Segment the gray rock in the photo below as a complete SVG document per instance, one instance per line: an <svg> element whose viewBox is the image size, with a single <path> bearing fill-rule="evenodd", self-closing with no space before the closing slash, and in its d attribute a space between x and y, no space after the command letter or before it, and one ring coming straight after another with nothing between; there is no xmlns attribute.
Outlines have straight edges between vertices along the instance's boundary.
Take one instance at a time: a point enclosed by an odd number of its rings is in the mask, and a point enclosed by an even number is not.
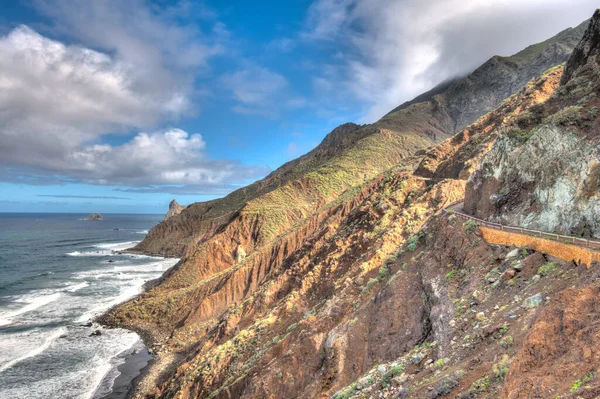
<svg viewBox="0 0 600 399"><path fill-rule="evenodd" d="M512 266L512 270L513 269L517 271L521 271L523 268L522 262L518 262L518 263Z"/></svg>
<svg viewBox="0 0 600 399"><path fill-rule="evenodd" d="M530 309L535 308L543 304L543 297L541 293L538 293L524 300L521 306L524 308Z"/></svg>
<svg viewBox="0 0 600 399"><path fill-rule="evenodd" d="M380 373L385 373L387 371L387 367L384 365L380 365L377 367L377 371Z"/></svg>
<svg viewBox="0 0 600 399"><path fill-rule="evenodd" d="M514 258L519 256L520 250L519 248L515 248L507 254L505 258L507 259Z"/></svg>
<svg viewBox="0 0 600 399"><path fill-rule="evenodd" d="M535 284L540 280L541 276L537 274L533 276L531 280L531 284Z"/></svg>
<svg viewBox="0 0 600 399"><path fill-rule="evenodd" d="M415 364L419 364L425 357L425 354L420 352L418 352L413 355L412 355L410 359L411 363Z"/></svg>

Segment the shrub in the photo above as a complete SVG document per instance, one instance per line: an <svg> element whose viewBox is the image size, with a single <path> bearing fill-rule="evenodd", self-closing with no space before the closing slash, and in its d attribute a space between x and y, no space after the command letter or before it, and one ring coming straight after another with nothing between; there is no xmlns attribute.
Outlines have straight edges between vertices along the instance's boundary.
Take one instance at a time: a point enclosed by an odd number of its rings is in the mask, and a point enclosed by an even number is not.
<svg viewBox="0 0 600 399"><path fill-rule="evenodd" d="M386 277L387 277L390 272L390 268L386 261L379 269L378 274L379 279L382 280Z"/></svg>
<svg viewBox="0 0 600 399"><path fill-rule="evenodd" d="M506 134L509 138L514 140L522 144L528 141L533 135L533 130L526 131L521 129L518 127L511 127L507 130Z"/></svg>
<svg viewBox="0 0 600 399"><path fill-rule="evenodd" d="M559 111L550 117L550 121L555 124L567 126L568 125L576 125L581 119L580 106L568 106Z"/></svg>
<svg viewBox="0 0 600 399"><path fill-rule="evenodd" d="M464 224L465 231L469 234L473 233L477 227L478 226L476 222L472 220L467 220Z"/></svg>
<svg viewBox="0 0 600 399"><path fill-rule="evenodd" d="M513 345L514 341L512 336L510 335L504 337L500 340L500 344L503 348L507 349L509 347Z"/></svg>
<svg viewBox="0 0 600 399"><path fill-rule="evenodd" d="M594 373L593 371L588 374L582 379L578 379L573 385L570 389L571 394L572 393L580 388L585 384L593 380L594 378Z"/></svg>
<svg viewBox="0 0 600 399"><path fill-rule="evenodd" d="M448 360L445 358L440 358L434 363L434 367L438 370L442 368L447 364Z"/></svg>
<svg viewBox="0 0 600 399"><path fill-rule="evenodd" d="M553 262L548 262L538 268L538 272L541 276L545 276L549 275L556 270L558 266Z"/></svg>
<svg viewBox="0 0 600 399"><path fill-rule="evenodd" d="M510 357L509 359L508 355L503 355L501 360L497 363L493 365L492 370L497 381L503 381L509 369L511 362Z"/></svg>
<svg viewBox="0 0 600 399"><path fill-rule="evenodd" d="M448 395L459 383L460 380L465 373L463 370L457 370L451 375L447 376L440 381L430 394L430 398L436 398Z"/></svg>
<svg viewBox="0 0 600 399"><path fill-rule="evenodd" d="M489 388L491 385L490 377L486 376L484 377L479 379L472 384L469 390L469 392L475 393L479 393L486 392Z"/></svg>
<svg viewBox="0 0 600 399"><path fill-rule="evenodd" d="M409 251L413 252L415 251L418 244L419 238L420 238L419 235L415 234L408 239L407 248Z"/></svg>
<svg viewBox="0 0 600 399"><path fill-rule="evenodd" d="M290 332L296 329L298 325L296 324L298 323L294 323L290 325L289 325L286 331L286 332Z"/></svg>
<svg viewBox="0 0 600 399"><path fill-rule="evenodd" d="M395 366L386 371L382 377L382 379L381 384L382 388L386 388L389 384L394 376L401 374L404 370L404 368L405 368L403 364L399 364Z"/></svg>
<svg viewBox="0 0 600 399"><path fill-rule="evenodd" d="M451 282L455 280L457 276L457 274L455 270L452 270L445 275L445 279L449 282Z"/></svg>

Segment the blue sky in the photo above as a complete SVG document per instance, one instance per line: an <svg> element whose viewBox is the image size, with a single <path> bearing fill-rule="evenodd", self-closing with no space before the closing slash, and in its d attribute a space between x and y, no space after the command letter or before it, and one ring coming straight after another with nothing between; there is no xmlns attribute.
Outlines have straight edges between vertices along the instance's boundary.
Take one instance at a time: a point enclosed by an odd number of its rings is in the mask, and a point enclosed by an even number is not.
<svg viewBox="0 0 600 399"><path fill-rule="evenodd" d="M172 197L184 204L215 198L262 177L285 162L311 150L334 127L345 122L370 123L389 110L443 80L470 71L494 54L508 55L590 17L595 7L592 1L507 0L493 5L486 1L299 0L286 2L210 1L100 1L26 0L3 5L0 27L0 212L116 212L163 213Z"/></svg>

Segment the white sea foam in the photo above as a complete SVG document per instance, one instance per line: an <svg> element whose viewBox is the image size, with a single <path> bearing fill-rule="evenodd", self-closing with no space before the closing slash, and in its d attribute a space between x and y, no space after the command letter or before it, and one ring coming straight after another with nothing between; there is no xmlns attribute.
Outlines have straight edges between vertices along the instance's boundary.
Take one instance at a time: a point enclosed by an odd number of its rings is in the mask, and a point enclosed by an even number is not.
<svg viewBox="0 0 600 399"><path fill-rule="evenodd" d="M129 242L109 243L103 243L95 245L94 246L94 247L104 249L109 249L113 251L115 251L124 250L132 247L139 243L141 241L127 241Z"/></svg>
<svg viewBox="0 0 600 399"><path fill-rule="evenodd" d="M87 282L81 282L83 283L72 284L65 287L64 290L70 292L75 292L81 289L88 287L90 284Z"/></svg>
<svg viewBox="0 0 600 399"><path fill-rule="evenodd" d="M136 231L137 234L148 234L149 231L147 230L143 230L139 231Z"/></svg>
<svg viewBox="0 0 600 399"><path fill-rule="evenodd" d="M55 340L66 333L66 329L62 327L55 330L49 335L45 338L41 345L36 346L31 350L20 356L2 364L0 364L0 373L27 359L38 355L43 352L50 347Z"/></svg>
<svg viewBox="0 0 600 399"><path fill-rule="evenodd" d="M61 296L60 292L48 295L30 295L21 299L17 300L17 302L25 302L28 304L16 310L0 314L0 326L7 325L13 323L13 319L17 316L32 311L48 304L57 300Z"/></svg>

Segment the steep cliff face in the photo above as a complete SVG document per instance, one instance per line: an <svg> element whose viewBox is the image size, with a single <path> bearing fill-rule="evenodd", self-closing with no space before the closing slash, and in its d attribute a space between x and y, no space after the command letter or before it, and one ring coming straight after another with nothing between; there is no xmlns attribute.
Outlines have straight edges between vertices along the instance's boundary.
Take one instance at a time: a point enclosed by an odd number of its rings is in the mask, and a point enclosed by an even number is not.
<svg viewBox="0 0 600 399"><path fill-rule="evenodd" d="M463 398L503 395L503 379L517 351L527 349L527 327L536 320L536 307L523 304L530 296L553 295L572 285L582 285L591 278L591 271L574 271L573 266L525 249L509 257L510 248L489 246L475 227L450 215L440 216L441 209L465 195L465 185L476 181L480 159L488 159L510 128L532 124L541 109L557 109L575 91L557 101L553 95L563 72L562 67L551 69L540 77L517 85L503 62L491 60L482 76L495 76L500 83L489 90L475 74L464 95L465 104L457 94L452 101L443 93L400 107L373 125L345 124L332 131L314 151L287 164L264 179L219 200L194 204L152 229L136 251L179 255L183 258L156 286L136 299L112 310L101 319L107 324L127 327L140 332L158 355L154 370L141 382L138 397L191 398L234 398L397 397L434 398L461 393ZM534 64L545 72L557 59L546 55L573 43L561 39L579 31L571 30L520 54L519 74ZM532 282L533 276L549 260L565 270L569 278ZM466 121L472 122L493 106L498 107L454 137L435 146ZM523 89L499 105L502 91L514 84ZM490 102L474 111L465 105L483 96L492 96ZM517 375L508 373L512 386L526 387ZM556 393L568 390L564 383L552 385ZM512 83L500 85L502 75Z"/></svg>
<svg viewBox="0 0 600 399"><path fill-rule="evenodd" d="M492 149L483 159L467 185L465 200L465 210L479 217L506 224L532 228L545 231L584 236L600 237L600 222L596 216L600 207L600 198L598 194L600 174L599 129L598 117L600 102L596 96L600 91L600 67L598 55L600 46L599 15L595 14L583 39L567 64L560 88L545 102L533 108L519 118L497 138Z"/></svg>

